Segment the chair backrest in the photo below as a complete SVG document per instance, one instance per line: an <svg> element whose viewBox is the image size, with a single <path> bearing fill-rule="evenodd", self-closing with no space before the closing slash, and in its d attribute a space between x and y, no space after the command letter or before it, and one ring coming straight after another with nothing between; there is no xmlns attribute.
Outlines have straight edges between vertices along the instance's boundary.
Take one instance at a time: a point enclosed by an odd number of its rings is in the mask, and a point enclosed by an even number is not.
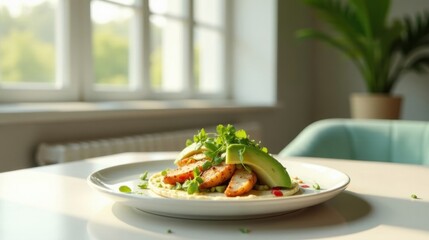
<svg viewBox="0 0 429 240"><path fill-rule="evenodd" d="M378 161L409 163L429 165L429 122L419 121L395 120L367 120L345 119L326 119L314 123L305 128L298 136L279 153L280 156L303 156L329 158L361 160Z"/></svg>

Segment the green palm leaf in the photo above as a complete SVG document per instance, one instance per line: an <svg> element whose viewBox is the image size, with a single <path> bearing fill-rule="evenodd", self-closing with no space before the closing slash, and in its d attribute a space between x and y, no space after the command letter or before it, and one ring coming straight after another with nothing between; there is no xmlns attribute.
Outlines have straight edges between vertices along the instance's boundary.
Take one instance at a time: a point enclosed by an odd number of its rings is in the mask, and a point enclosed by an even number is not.
<svg viewBox="0 0 429 240"><path fill-rule="evenodd" d="M403 20L406 27L406 31L402 38L400 43L402 54L405 56L410 54L418 49L424 48L429 46L429 13L421 13L423 14L418 14L413 18L409 17L405 17Z"/></svg>
<svg viewBox="0 0 429 240"><path fill-rule="evenodd" d="M412 59L408 66L407 70L413 70L420 73L427 72L429 72L429 55L427 54L426 54L413 58L415 59Z"/></svg>
<svg viewBox="0 0 429 240"><path fill-rule="evenodd" d="M429 53L422 54L420 50L429 48L429 13L419 14L413 17L406 17L402 20L396 19L388 23L391 0L386 0L302 0L303 3L313 8L336 32L328 34L314 30L306 29L298 31L297 36L302 39L307 39L311 38L323 41L341 51L357 65L366 83L369 92L375 92L390 93L401 75L407 71L429 71Z"/></svg>
<svg viewBox="0 0 429 240"><path fill-rule="evenodd" d="M303 0L304 3L312 7L317 10L318 14L323 18L335 29L345 37L350 38L350 39L362 33L364 30L359 21L354 11L347 5L343 4L343 2L338 0Z"/></svg>
<svg viewBox="0 0 429 240"><path fill-rule="evenodd" d="M365 35L371 38L384 34L387 17L389 11L390 5L390 0L350 0L350 5L354 7L357 16L360 23L363 27L365 31Z"/></svg>
<svg viewBox="0 0 429 240"><path fill-rule="evenodd" d="M336 30L336 35L331 35L323 34L319 32L311 32L309 31L297 33L300 38L313 38L321 40L335 47L350 57L360 70L367 84L369 91L377 91L380 84L376 82L380 77L388 76L380 73L379 69L387 69L384 65L390 63L383 61L385 53L389 49L392 42L390 38L381 39L376 38L382 30L384 33L385 21L390 3L390 0L381 0L375 4L371 5L372 0L350 0L348 3L340 0L303 0L304 3L316 9L318 14L329 23L332 28ZM378 16L376 12L382 13Z"/></svg>
<svg viewBox="0 0 429 240"><path fill-rule="evenodd" d="M348 44L349 43L345 41L341 41L337 38L335 38L329 35L319 31L311 29L302 29L297 32L296 36L301 39L317 39L322 41L328 44L344 53L349 57L354 59L357 57L354 48Z"/></svg>

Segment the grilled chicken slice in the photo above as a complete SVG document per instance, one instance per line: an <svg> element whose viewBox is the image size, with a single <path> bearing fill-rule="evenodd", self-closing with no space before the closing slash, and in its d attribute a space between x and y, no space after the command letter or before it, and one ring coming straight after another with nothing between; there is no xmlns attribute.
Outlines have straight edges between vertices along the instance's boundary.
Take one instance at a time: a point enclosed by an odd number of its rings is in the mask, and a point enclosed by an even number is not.
<svg viewBox="0 0 429 240"><path fill-rule="evenodd" d="M257 180L256 174L254 172L250 172L243 168L236 170L231 178L231 179L225 191L225 195L229 197L241 196L251 190L255 184Z"/></svg>
<svg viewBox="0 0 429 240"><path fill-rule="evenodd" d="M164 180L163 178L164 183L168 184L175 185L177 182L182 183L189 179L191 179L195 176L193 176L193 171L197 166L201 172L203 164L207 161L198 161L193 163L192 163L176 169L168 171L166 176L164 176Z"/></svg>
<svg viewBox="0 0 429 240"><path fill-rule="evenodd" d="M203 181L199 186L200 189L204 189L209 188L216 186L217 186L230 179L233 174L235 170L235 164L227 164L223 162L222 164L215 166L213 166L207 170L202 173L201 177Z"/></svg>
<svg viewBox="0 0 429 240"><path fill-rule="evenodd" d="M198 161L207 160L209 160L205 155L204 153L199 153L192 155L188 157L182 159L178 161L177 162L176 164L180 167L182 167L189 164L194 163Z"/></svg>

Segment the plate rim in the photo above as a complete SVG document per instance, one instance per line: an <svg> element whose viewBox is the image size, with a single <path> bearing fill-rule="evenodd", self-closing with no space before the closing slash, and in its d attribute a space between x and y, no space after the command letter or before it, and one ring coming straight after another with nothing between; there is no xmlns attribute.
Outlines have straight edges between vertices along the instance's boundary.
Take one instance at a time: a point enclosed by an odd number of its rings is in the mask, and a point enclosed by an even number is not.
<svg viewBox="0 0 429 240"><path fill-rule="evenodd" d="M147 163L160 162L166 162L170 161L172 162L175 160L169 159L162 159L158 160L143 161L121 164L107 167L93 171L86 179L87 183L93 188L103 193L111 194L116 196L134 200L144 199L143 200L151 199L155 199L161 201L187 202L212 204L223 203L229 203L258 202L283 202L289 199L293 200L315 196L320 196L329 195L336 191L340 192L346 189L351 182L351 178L345 173L341 171L334 168L322 165L311 163L294 161L290 161L290 163L301 165L314 166L321 168L332 170L344 176L346 180L338 186L323 191L305 194L294 195L282 197L270 198L264 198L256 199L252 198L236 199L219 199L215 200L207 199L185 199L169 198L161 196L154 197L145 195L137 194L123 193L112 189L107 187L103 188L101 185L105 185L99 181L100 186L92 180L96 179L95 175L103 171L108 171L116 168L125 167L132 165L138 165ZM283 166L287 159L278 159Z"/></svg>

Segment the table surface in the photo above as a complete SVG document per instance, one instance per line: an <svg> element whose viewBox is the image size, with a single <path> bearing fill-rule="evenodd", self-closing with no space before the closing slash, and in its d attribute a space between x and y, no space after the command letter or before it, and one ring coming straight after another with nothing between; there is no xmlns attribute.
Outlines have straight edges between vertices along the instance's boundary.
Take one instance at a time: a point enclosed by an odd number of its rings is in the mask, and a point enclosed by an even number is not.
<svg viewBox="0 0 429 240"><path fill-rule="evenodd" d="M158 153L127 153L62 164L0 173L0 240L14 239L81 239L203 239L262 239L268 237L274 239L429 239L429 167L403 164L310 158L291 158L286 160L306 162L332 167L345 173L351 177L351 183L346 190L327 202L292 213L279 216L260 219L227 221L188 220L164 217L137 211L118 203L103 195L88 186L86 179L92 172L103 168L132 162L169 159L173 159L177 153L173 152L162 152ZM241 233L242 228L250 229L250 233ZM418 199L411 198L411 194L416 194Z"/></svg>

